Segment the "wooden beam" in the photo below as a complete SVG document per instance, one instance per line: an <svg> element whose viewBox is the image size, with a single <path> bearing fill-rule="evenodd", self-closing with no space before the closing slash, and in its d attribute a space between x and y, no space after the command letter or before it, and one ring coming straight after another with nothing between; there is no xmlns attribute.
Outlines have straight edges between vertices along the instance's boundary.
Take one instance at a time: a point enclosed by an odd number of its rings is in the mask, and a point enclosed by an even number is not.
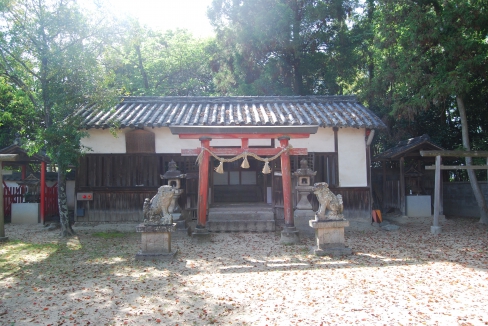
<svg viewBox="0 0 488 326"><path fill-rule="evenodd" d="M283 148L250 148L246 149L238 148L209 148L215 155L222 156L235 156L240 154L244 152L252 153L261 156L273 156L280 152ZM181 156L198 156L201 151L201 147L196 149L181 149ZM289 151L289 155L307 155L309 151L305 148L293 148Z"/></svg>
<svg viewBox="0 0 488 326"><path fill-rule="evenodd" d="M468 166L462 165L458 166L442 165L440 166L440 170L481 170L488 169L488 165L478 165ZM425 169L428 170L435 170L437 166L433 165L429 165L431 166L425 166Z"/></svg>
<svg viewBox="0 0 488 326"><path fill-rule="evenodd" d="M16 161L18 157L18 154L0 154L0 162L3 161Z"/></svg>
<svg viewBox="0 0 488 326"><path fill-rule="evenodd" d="M488 151L470 151L456 150L452 151L432 150L420 150L420 155L424 157L434 157L438 156L445 157L488 157Z"/></svg>
<svg viewBox="0 0 488 326"><path fill-rule="evenodd" d="M246 133L248 134L179 134L179 139L199 139L203 137L215 139L241 139L245 138L250 139L276 139L283 136L290 137L291 139L300 138L309 138L311 134L307 133L285 134L279 133L275 133L265 134L267 133L252 134Z"/></svg>

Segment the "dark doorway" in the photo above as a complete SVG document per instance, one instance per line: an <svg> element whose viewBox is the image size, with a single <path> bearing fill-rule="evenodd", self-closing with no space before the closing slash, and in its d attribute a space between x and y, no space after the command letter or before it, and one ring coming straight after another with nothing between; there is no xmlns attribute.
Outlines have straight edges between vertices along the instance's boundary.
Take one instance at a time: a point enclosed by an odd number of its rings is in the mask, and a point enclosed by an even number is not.
<svg viewBox="0 0 488 326"><path fill-rule="evenodd" d="M265 179L261 171L264 163L248 157L250 168L241 168L242 159L238 160L234 162L224 163L224 170L223 174L212 171L213 175L213 199L214 203L232 203L255 202L264 202ZM221 163L217 160L213 160L213 166L216 168Z"/></svg>

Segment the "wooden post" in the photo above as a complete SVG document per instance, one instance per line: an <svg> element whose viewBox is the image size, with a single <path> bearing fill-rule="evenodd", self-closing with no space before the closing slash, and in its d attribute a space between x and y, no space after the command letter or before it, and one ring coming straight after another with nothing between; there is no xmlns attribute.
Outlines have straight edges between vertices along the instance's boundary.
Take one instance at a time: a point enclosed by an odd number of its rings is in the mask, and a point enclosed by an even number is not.
<svg viewBox="0 0 488 326"><path fill-rule="evenodd" d="M15 161L17 157L17 154L0 154L0 242L9 240L8 239L8 237L5 237L4 220L4 198L3 177L3 161Z"/></svg>
<svg viewBox="0 0 488 326"><path fill-rule="evenodd" d="M204 150L203 154L202 159L199 166L199 184L198 207L198 213L197 224L196 228L205 229L206 225L206 221L208 198L208 183L209 177L208 173L209 167L209 151ZM210 138L203 137L200 138L202 150L205 148L209 149Z"/></svg>
<svg viewBox="0 0 488 326"><path fill-rule="evenodd" d="M382 204L381 209L382 207L383 212L386 212L387 200L387 191L386 172L386 160L382 160L381 163L382 161L382 190L383 188L382 194L383 192L382 199Z"/></svg>
<svg viewBox="0 0 488 326"><path fill-rule="evenodd" d="M402 214L402 215L406 215L406 207L405 200L406 202L405 193L405 185L404 166L404 157L401 157L399 162L400 174L400 200L400 210Z"/></svg>
<svg viewBox="0 0 488 326"><path fill-rule="evenodd" d="M294 225L292 205L291 188L291 178L290 157L289 152L284 152L286 153L281 154L281 168L282 178L284 210L284 218L286 227L293 227ZM282 148L286 148L288 146L290 137L279 137L280 144Z"/></svg>
<svg viewBox="0 0 488 326"><path fill-rule="evenodd" d="M42 161L41 163L40 188L40 219L42 224L46 223L45 222L46 202L46 193L45 195L46 189L46 162Z"/></svg>
<svg viewBox="0 0 488 326"><path fill-rule="evenodd" d="M441 156L437 154L435 164L435 178L434 201L434 210L433 225L431 228L431 233L436 234L442 233L441 232L441 228L439 225L440 200L440 191L441 181L440 183L441 171L440 167L441 165Z"/></svg>

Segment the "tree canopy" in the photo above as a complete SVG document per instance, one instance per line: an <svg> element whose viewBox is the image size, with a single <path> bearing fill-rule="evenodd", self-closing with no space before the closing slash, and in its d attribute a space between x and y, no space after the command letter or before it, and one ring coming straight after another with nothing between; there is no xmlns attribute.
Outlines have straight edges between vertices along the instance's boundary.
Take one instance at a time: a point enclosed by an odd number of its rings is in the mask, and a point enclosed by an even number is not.
<svg viewBox="0 0 488 326"><path fill-rule="evenodd" d="M83 14L75 1L65 0L41 1L20 0L16 1L4 1L0 18L0 51L2 55L0 63L1 76L12 85L16 86L17 92L22 92L30 101L26 108L32 107L33 114L30 118L37 120L30 129L20 127L20 131L25 133L26 145L32 152L44 151L58 167L58 192L61 222L63 226L63 233L67 234L72 232L68 222L66 200L65 173L69 166L77 163L78 156L84 151L79 142L84 133L76 127L71 114L78 107L95 103L102 105L112 98L113 93L106 86L111 75L102 67L99 59L102 55L106 45L104 36L108 29L104 26L102 17L94 21ZM26 126L27 121L22 121L23 115L16 117L18 123Z"/></svg>
<svg viewBox="0 0 488 326"><path fill-rule="evenodd" d="M221 92L244 95L268 95L283 94L298 95L321 94L343 94L342 84L353 72L347 62L353 54L350 30L347 22L357 4L353 1L333 0L329 1L261 0L214 0L208 14L217 32L219 47L216 69L217 89Z"/></svg>

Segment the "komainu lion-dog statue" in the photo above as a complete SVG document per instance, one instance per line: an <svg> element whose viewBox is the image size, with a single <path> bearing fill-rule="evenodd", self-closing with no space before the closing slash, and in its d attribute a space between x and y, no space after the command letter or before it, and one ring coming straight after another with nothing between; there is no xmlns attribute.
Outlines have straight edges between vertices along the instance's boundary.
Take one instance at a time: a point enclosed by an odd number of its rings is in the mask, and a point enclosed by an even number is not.
<svg viewBox="0 0 488 326"><path fill-rule="evenodd" d="M313 188L313 192L316 196L319 203L319 210L315 213L316 220L333 220L344 219L343 214L343 201L341 195L335 195L329 188L327 182L321 182L319 183L315 183Z"/></svg>
<svg viewBox="0 0 488 326"><path fill-rule="evenodd" d="M173 224L172 217L168 210L174 195L174 189L170 186L165 185L158 188L158 193L150 200L146 198L143 205L144 223L159 224Z"/></svg>

